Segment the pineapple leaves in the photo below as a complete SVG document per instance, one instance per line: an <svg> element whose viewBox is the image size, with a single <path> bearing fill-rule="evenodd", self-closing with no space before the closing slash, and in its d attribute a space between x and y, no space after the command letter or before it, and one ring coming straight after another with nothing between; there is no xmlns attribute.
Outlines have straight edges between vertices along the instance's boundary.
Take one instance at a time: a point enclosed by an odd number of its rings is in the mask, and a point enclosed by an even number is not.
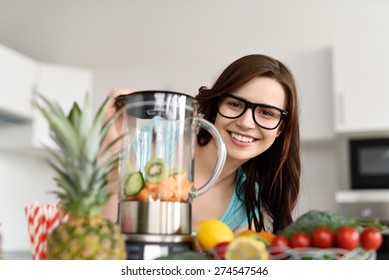
<svg viewBox="0 0 389 280"><path fill-rule="evenodd" d="M73 126L77 126L78 125L81 113L81 111L77 103L75 101L73 105L73 106L68 116L68 120L72 123Z"/></svg>
<svg viewBox="0 0 389 280"><path fill-rule="evenodd" d="M78 144L73 140L77 138L75 129L72 125L67 119L62 109L57 105L51 102L47 99L45 97L41 96L42 99L46 108L41 105L34 100L33 103L41 112L47 120L49 124L51 132L51 136L56 144L58 145L61 150L66 150L68 153L75 154L79 153Z"/></svg>
<svg viewBox="0 0 389 280"><path fill-rule="evenodd" d="M75 101L68 115L65 114L63 109L59 105L43 96L38 94L37 99L33 100L33 105L41 112L48 122L50 127L51 136L58 148L45 147L50 156L49 165L56 173L54 180L60 188L53 193L61 200L61 204L65 211L80 216L94 216L100 213L101 208L108 200L111 195L108 191L107 187L109 174L116 168L119 157L119 152L113 154L110 152L114 147L125 135L122 135L111 141L103 147L103 143L108 133L110 127L123 111L118 111L106 121L104 121L105 115L112 101L112 96L105 99L93 117L91 101L89 94L86 94L83 105L80 107Z"/></svg>

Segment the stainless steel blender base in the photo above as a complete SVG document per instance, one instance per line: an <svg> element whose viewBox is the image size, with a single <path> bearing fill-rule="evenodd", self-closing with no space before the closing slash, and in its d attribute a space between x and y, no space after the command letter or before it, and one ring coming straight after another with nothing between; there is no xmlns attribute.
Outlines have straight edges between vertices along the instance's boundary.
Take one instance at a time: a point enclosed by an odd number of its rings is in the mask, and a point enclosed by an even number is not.
<svg viewBox="0 0 389 280"><path fill-rule="evenodd" d="M191 204L187 202L177 202L155 201L150 202L132 201L121 201L119 205L119 219L118 221L124 234L140 234L163 235L191 235Z"/></svg>
<svg viewBox="0 0 389 280"><path fill-rule="evenodd" d="M183 243L187 242L192 243L195 239L195 237L191 235L166 235L146 234L126 234L125 237L126 241L136 242L153 243Z"/></svg>
<svg viewBox="0 0 389 280"><path fill-rule="evenodd" d="M149 260L178 253L195 250L195 237L190 235L164 235L142 234L126 234L126 240L127 260Z"/></svg>

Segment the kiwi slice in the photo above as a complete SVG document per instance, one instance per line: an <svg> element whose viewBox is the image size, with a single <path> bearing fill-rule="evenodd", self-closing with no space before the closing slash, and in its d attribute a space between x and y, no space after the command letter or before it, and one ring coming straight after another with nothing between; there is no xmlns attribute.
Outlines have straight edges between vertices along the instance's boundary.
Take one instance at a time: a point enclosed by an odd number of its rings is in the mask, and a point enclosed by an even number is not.
<svg viewBox="0 0 389 280"><path fill-rule="evenodd" d="M151 158L146 164L144 169L146 180L154 184L158 184L169 176L169 167L168 163L164 160L160 158Z"/></svg>
<svg viewBox="0 0 389 280"><path fill-rule="evenodd" d="M143 176L141 172L137 171L129 174L125 181L125 185L124 192L126 196L130 196L134 195L138 193L143 189L144 185L144 180Z"/></svg>

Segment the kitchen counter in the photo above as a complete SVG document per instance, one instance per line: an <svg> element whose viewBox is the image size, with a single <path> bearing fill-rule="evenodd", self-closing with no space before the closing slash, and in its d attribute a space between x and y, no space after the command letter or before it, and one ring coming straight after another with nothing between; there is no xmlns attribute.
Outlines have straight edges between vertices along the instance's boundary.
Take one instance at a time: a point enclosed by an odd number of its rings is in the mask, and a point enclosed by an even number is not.
<svg viewBox="0 0 389 280"><path fill-rule="evenodd" d="M4 252L1 259L6 260L31 260L32 258L31 252L27 251L12 251L8 252Z"/></svg>

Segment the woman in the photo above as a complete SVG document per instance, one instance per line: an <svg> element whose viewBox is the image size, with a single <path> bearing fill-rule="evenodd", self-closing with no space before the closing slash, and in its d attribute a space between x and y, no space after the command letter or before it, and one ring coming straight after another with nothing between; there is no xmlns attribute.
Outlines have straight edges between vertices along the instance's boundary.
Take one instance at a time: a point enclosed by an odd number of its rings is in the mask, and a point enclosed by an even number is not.
<svg viewBox="0 0 389 280"><path fill-rule="evenodd" d="M214 186L193 201L192 214L194 230L199 221L214 218L222 220L237 234L247 229L264 230L277 232L292 222L292 212L298 199L300 179L300 150L297 93L293 75L283 63L265 55L249 55L236 60L224 70L211 88L201 87L196 98L199 104L199 112L216 126L227 148L227 159L222 172ZM213 171L217 152L211 136L206 130L200 130L197 137L197 145L195 151L195 186L203 185ZM128 89L115 89L112 94L117 95L129 93ZM106 209L111 208L111 218L115 216L116 207L107 205Z"/></svg>

